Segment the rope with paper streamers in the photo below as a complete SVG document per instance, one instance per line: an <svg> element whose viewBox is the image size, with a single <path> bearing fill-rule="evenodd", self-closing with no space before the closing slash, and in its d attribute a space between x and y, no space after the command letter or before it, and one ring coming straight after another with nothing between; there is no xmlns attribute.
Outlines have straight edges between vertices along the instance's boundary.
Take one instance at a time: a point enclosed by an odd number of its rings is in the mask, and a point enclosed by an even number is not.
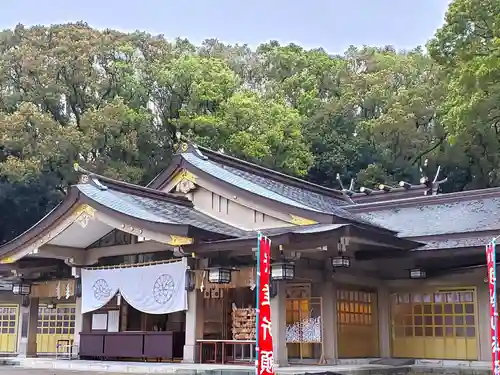
<svg viewBox="0 0 500 375"><path fill-rule="evenodd" d="M143 267L162 264L170 263L174 263L183 261L183 257L178 259L172 259L157 261L144 262L140 263L132 264L125 264L106 266L86 267L82 267L82 269L89 270L96 270L115 269L128 268Z"/></svg>

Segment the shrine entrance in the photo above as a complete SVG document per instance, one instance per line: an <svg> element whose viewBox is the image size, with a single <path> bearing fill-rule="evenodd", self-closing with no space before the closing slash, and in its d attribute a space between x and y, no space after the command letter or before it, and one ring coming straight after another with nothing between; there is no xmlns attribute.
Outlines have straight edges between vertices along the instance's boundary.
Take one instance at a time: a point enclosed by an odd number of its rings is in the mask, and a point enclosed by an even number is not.
<svg viewBox="0 0 500 375"><path fill-rule="evenodd" d="M40 305L38 309L37 345L37 353L46 354L55 354L58 350L58 342L72 342L74 338L76 305L73 303L71 304L61 304L53 306L44 305Z"/></svg>
<svg viewBox="0 0 500 375"><path fill-rule="evenodd" d="M320 359L324 356L323 344L322 299L319 297L311 297L311 284L304 284L293 284L287 285L286 292L286 338L288 354L288 358L301 360L306 359Z"/></svg>
<svg viewBox="0 0 500 375"><path fill-rule="evenodd" d="M66 352L74 343L75 324L76 320L75 285L75 279L68 279L64 280L55 280L37 283L32 285L31 292L31 297L36 297L38 301L38 319L36 335L37 353L44 355Z"/></svg>
<svg viewBox="0 0 500 375"><path fill-rule="evenodd" d="M202 304L203 317L201 337L197 341L199 348L199 358L201 363L254 363L255 359L256 319L255 296L255 268L248 267L232 273L231 281L226 284L214 284L209 282L205 271L196 271L196 288Z"/></svg>

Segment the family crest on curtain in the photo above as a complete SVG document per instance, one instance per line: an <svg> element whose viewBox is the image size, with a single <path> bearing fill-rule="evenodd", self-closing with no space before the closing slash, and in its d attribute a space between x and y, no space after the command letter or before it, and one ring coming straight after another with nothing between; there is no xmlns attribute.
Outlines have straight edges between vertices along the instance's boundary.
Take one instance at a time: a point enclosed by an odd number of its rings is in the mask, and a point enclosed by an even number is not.
<svg viewBox="0 0 500 375"><path fill-rule="evenodd" d="M128 267L109 269L82 269L82 313L94 311L104 306L119 292L128 304L139 311L150 314L164 314L187 310L186 274L187 266L184 262L178 262L161 264L149 266Z"/></svg>

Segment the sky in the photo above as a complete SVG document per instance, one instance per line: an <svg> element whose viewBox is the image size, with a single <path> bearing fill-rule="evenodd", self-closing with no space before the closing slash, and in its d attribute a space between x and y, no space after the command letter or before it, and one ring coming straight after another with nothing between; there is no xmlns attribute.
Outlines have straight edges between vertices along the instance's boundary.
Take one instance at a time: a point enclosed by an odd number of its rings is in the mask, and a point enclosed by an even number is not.
<svg viewBox="0 0 500 375"><path fill-rule="evenodd" d="M278 40L281 44L295 43L307 48L322 47L330 53L341 53L351 45L370 45L375 46L392 45L399 49L411 49L426 42L443 23L446 9L450 0L255 0L248 1L234 0L142 0L138 1L124 0L52 0L48 1L32 0L16 0L3 7L0 13L0 29L12 28L19 23L26 25L48 24L83 21L99 29L110 28L125 31L141 30L156 34L164 34L167 38L184 37L197 44L208 38L216 38L227 43L247 44L253 47L270 40Z"/></svg>

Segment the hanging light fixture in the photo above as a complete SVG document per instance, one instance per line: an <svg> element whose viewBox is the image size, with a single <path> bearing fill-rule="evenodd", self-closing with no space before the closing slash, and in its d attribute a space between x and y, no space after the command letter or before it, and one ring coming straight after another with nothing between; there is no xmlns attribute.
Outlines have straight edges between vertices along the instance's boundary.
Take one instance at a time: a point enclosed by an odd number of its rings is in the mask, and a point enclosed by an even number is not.
<svg viewBox="0 0 500 375"><path fill-rule="evenodd" d="M271 264L271 279L274 281L293 280L295 275L294 273L295 271L295 267L293 263L289 262L277 262Z"/></svg>
<svg viewBox="0 0 500 375"><path fill-rule="evenodd" d="M188 269L185 276L186 278L186 285L185 287L186 291L190 292L195 290L196 286L196 275L194 271L190 269Z"/></svg>
<svg viewBox="0 0 500 375"><path fill-rule="evenodd" d="M346 256L338 255L340 256L332 257L331 260L332 267L337 268L349 268L350 266L350 258Z"/></svg>
<svg viewBox="0 0 500 375"><path fill-rule="evenodd" d="M409 270L409 277L412 279L425 279L426 277L426 271L422 269L418 268L414 268Z"/></svg>
<svg viewBox="0 0 500 375"><path fill-rule="evenodd" d="M223 267L215 267L217 268L212 268L208 270L208 280L210 283L217 284L229 284L231 281L231 271L233 271L229 268Z"/></svg>
<svg viewBox="0 0 500 375"><path fill-rule="evenodd" d="M12 293L15 295L19 295L26 296L30 295L31 291L31 285L26 283L20 282L18 283L14 283L12 286Z"/></svg>

